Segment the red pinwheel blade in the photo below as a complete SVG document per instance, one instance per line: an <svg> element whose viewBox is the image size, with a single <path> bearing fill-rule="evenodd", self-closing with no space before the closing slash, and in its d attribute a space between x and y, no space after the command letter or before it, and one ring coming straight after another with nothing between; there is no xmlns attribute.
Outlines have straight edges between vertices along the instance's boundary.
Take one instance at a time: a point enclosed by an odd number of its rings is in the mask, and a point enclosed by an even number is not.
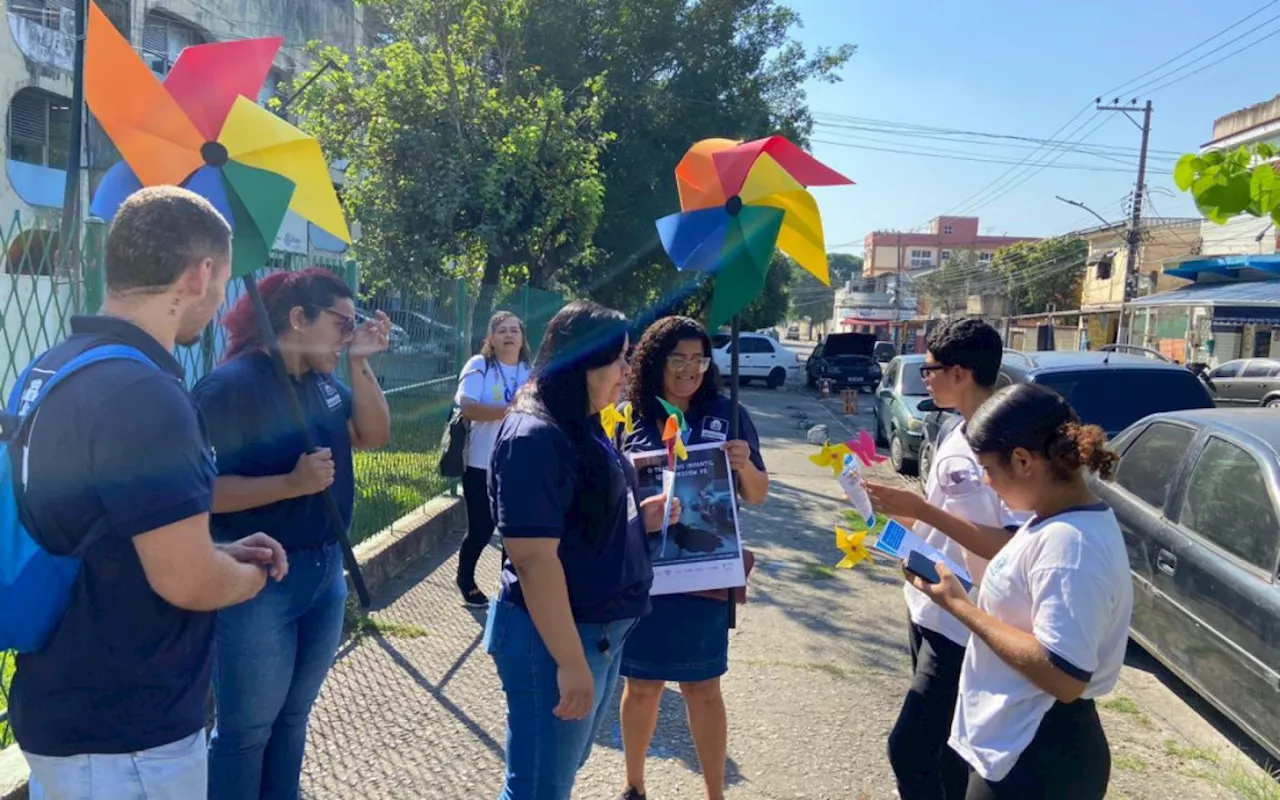
<svg viewBox="0 0 1280 800"><path fill-rule="evenodd" d="M283 42L283 36L203 44L184 48L163 82L165 88L185 112L206 141L216 141L237 97L242 96L256 100L269 74L273 61Z"/></svg>
<svg viewBox="0 0 1280 800"><path fill-rule="evenodd" d="M728 197L739 193L751 168L761 154L767 153L793 178L803 186L818 186L851 185L853 181L826 166L783 137L773 136L755 140L714 153L712 158L720 175L721 184Z"/></svg>

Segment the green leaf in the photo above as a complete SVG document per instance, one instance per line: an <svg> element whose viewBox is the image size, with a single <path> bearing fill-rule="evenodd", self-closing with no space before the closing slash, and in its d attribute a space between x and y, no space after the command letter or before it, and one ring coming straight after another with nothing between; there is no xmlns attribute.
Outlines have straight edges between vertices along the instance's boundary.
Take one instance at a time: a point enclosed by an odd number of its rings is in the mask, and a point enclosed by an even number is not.
<svg viewBox="0 0 1280 800"><path fill-rule="evenodd" d="M1251 197L1257 208L1260 215L1268 215L1275 209L1280 206L1280 181L1271 165L1267 164L1259 164L1252 172L1250 188Z"/></svg>
<svg viewBox="0 0 1280 800"><path fill-rule="evenodd" d="M1223 152L1219 150L1212 150L1200 156L1207 166L1217 166L1222 164L1225 160L1225 156Z"/></svg>
<svg viewBox="0 0 1280 800"><path fill-rule="evenodd" d="M1175 167L1173 174L1174 180L1179 190L1185 192L1190 189L1199 171L1196 166L1196 162L1204 163L1194 154L1186 154L1180 158Z"/></svg>
<svg viewBox="0 0 1280 800"><path fill-rule="evenodd" d="M1269 160L1275 157L1276 152L1274 146L1264 142L1262 143L1258 143L1255 147L1255 153L1257 157L1263 160Z"/></svg>

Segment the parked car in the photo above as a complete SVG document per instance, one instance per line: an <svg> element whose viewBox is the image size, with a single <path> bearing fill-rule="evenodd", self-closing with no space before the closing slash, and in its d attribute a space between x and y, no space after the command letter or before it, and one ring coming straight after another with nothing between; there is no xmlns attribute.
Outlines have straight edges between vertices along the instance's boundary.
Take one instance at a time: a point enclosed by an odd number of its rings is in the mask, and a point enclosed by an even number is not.
<svg viewBox="0 0 1280 800"><path fill-rule="evenodd" d="M1206 375L1217 404L1222 407L1263 406L1280 409L1280 360L1261 358L1229 360Z"/></svg>
<svg viewBox="0 0 1280 800"><path fill-rule="evenodd" d="M1096 351L1049 351L1030 353L1013 350L1005 351L996 387L1001 388L1021 381L1048 386L1066 397L1084 422L1099 425L1111 436L1117 435L1129 425L1147 415L1160 412L1213 407L1213 397L1202 380L1191 370L1174 363L1158 353L1128 345ZM926 435L920 446L919 473L926 476L938 432L946 418L955 412L938 408L930 402L924 406Z"/></svg>
<svg viewBox="0 0 1280 800"><path fill-rule="evenodd" d="M754 379L764 380L772 388L780 388L789 376L799 372L800 357L772 337L754 333L739 333L739 375L743 385ZM732 342L730 335L721 333L713 336L713 360L723 377L728 379L730 375Z"/></svg>
<svg viewBox="0 0 1280 800"><path fill-rule="evenodd" d="M922 477L927 477L930 471L934 451L943 425L949 417L954 415L953 411L938 406L931 396L920 402L917 407L919 411L923 413L923 431L918 460L918 474Z"/></svg>
<svg viewBox="0 0 1280 800"><path fill-rule="evenodd" d="M829 379L834 388L855 388L869 393L881 382L882 368L873 355L875 340L874 335L859 333L833 333L826 336L818 343L809 357L806 366L807 385L815 389L823 379Z"/></svg>
<svg viewBox="0 0 1280 800"><path fill-rule="evenodd" d="M925 412L921 408L922 403L930 399L920 368L924 361L922 354L896 357L885 367L882 380L877 389L873 409L875 440L882 446L888 445L891 466L900 474L917 468L923 439Z"/></svg>
<svg viewBox="0 0 1280 800"><path fill-rule="evenodd" d="M1276 757L1280 759L1280 586L1276 580L1280 548L1280 416L1266 409L1222 409L1172 412L1146 417L1132 426L1112 443L1120 459L1114 482L1095 481L1095 491L1116 511L1125 539L1135 586L1131 637Z"/></svg>
<svg viewBox="0 0 1280 800"><path fill-rule="evenodd" d="M421 313L402 309L393 309L386 312L391 321L406 332L406 339L402 351L435 355L450 353L456 344L456 332L453 327L437 321Z"/></svg>
<svg viewBox="0 0 1280 800"><path fill-rule="evenodd" d="M787 329L785 338L790 341L798 341L800 338L800 330L798 326L793 325Z"/></svg>
<svg viewBox="0 0 1280 800"><path fill-rule="evenodd" d="M888 341L878 341L874 343L873 352L873 356L877 362L883 364L887 363L897 355L897 351L893 343Z"/></svg>
<svg viewBox="0 0 1280 800"><path fill-rule="evenodd" d="M388 337L388 352L397 353L404 352L409 343L409 336L405 328L393 321ZM355 315L357 323L362 325L374 318L374 312L357 306Z"/></svg>

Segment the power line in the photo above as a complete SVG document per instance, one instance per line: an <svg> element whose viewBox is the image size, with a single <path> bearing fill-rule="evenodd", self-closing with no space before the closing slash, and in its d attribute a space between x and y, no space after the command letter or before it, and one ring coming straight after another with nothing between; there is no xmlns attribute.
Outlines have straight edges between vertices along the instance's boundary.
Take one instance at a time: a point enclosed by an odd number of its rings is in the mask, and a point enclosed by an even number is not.
<svg viewBox="0 0 1280 800"><path fill-rule="evenodd" d="M1280 27L1270 33L1199 68L1183 75L1161 84L1148 92L1148 94L1153 94L1198 74L1239 54L1259 44L1280 34Z"/></svg>
<svg viewBox="0 0 1280 800"><path fill-rule="evenodd" d="M820 139L810 139L815 143L833 146L917 156L921 157L945 159L951 161L979 163L1010 164L1017 165L1024 162L1004 159L980 158L973 154L956 151L939 151L933 152L915 151L858 144L854 142L843 142ZM1045 168L1100 172L1117 172L1128 173L1132 169L1082 164L1046 164Z"/></svg>

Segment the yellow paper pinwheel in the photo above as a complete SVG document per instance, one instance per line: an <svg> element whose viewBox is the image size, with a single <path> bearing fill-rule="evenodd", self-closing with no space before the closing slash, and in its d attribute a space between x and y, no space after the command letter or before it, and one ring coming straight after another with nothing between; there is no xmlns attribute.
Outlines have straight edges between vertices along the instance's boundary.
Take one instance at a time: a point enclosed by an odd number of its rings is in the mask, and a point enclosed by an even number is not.
<svg viewBox="0 0 1280 800"><path fill-rule="evenodd" d="M838 476L842 470L845 456L853 453L845 443L839 443L833 446L828 442L823 444L819 453L809 456L809 460L817 466L830 468L833 474Z"/></svg>
<svg viewBox="0 0 1280 800"><path fill-rule="evenodd" d="M625 435L630 436L635 431L632 413L633 405L627 402L623 410L619 410L615 404L611 404L602 410L600 414L601 425L607 435L612 439L616 434L618 426L622 424Z"/></svg>
<svg viewBox="0 0 1280 800"><path fill-rule="evenodd" d="M874 563L874 559L865 541L868 531L849 532L842 528L835 526L836 543L839 550L845 554L842 560L836 565L836 569L851 569L864 560Z"/></svg>

